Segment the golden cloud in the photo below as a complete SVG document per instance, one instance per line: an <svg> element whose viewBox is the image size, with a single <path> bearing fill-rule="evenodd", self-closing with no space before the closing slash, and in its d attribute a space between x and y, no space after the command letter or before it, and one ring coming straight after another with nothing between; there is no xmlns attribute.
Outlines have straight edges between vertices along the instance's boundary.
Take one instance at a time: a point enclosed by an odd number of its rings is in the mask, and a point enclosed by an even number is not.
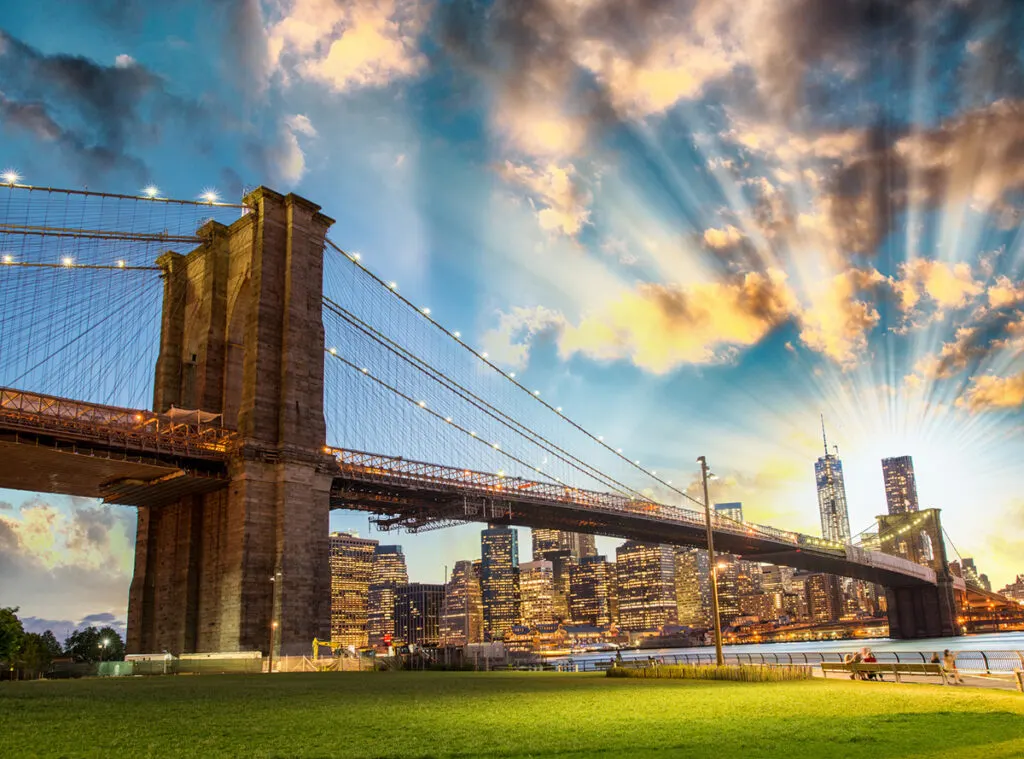
<svg viewBox="0 0 1024 759"><path fill-rule="evenodd" d="M361 88L382 87L397 79L413 76L425 67L427 58L418 50L418 39L426 20L425 6L417 0L358 0L341 4L333 0L295 0L287 14L269 30L270 61L277 67L286 55L295 59L297 71L305 77L322 81L336 91L343 92Z"/></svg>
<svg viewBox="0 0 1024 759"><path fill-rule="evenodd" d="M590 194L581 187L575 175L575 167L571 164L560 166L551 163L537 168L506 161L500 171L505 179L526 189L538 210L537 215L540 226L547 231L559 233L573 238L589 220L590 214L589 208Z"/></svg>
<svg viewBox="0 0 1024 759"><path fill-rule="evenodd" d="M849 269L834 276L812 295L810 306L802 313L800 338L807 347L830 358L844 368L849 368L856 364L867 348L869 332L879 323L880 315L876 308L867 301L858 299L859 294L876 290L888 281L876 270Z"/></svg>
<svg viewBox="0 0 1024 759"><path fill-rule="evenodd" d="M676 285L642 284L635 289L624 293L601 311L587 316L577 325L566 325L559 341L559 349L563 358L579 353L601 360L629 359L638 367L659 374L666 373L680 365L713 363L731 359L738 348L755 344L773 329L792 317L799 309L782 271L770 270L764 273L752 272L727 282L705 282L685 288Z"/></svg>
<svg viewBox="0 0 1024 759"><path fill-rule="evenodd" d="M1002 377L994 375L983 375L974 378L963 397L957 399L956 405L977 412L995 410L1016 409L1024 406L1024 372L1008 377Z"/></svg>
<svg viewBox="0 0 1024 759"><path fill-rule="evenodd" d="M970 265L964 262L953 264L945 262L926 259L918 259L900 265L900 276L892 284L899 298L901 309L906 313L913 312L925 295L940 309L956 309L965 307L972 300L984 291L983 283L974 279Z"/></svg>

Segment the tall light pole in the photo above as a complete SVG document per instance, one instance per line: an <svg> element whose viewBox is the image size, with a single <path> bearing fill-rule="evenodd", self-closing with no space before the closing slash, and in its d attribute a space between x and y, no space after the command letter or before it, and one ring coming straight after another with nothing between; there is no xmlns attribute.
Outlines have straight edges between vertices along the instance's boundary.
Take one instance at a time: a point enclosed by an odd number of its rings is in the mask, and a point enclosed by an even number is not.
<svg viewBox="0 0 1024 759"><path fill-rule="evenodd" d="M700 456L697 460L701 465L702 480L707 532L707 546L709 566L709 572L712 595L712 605L716 652L716 665L721 667L724 663L722 648L721 626L717 582L717 570L714 550L712 522L708 489L708 477L709 471L705 456Z"/></svg>
<svg viewBox="0 0 1024 759"><path fill-rule="evenodd" d="M274 575L269 578L271 585L271 613L270 636L269 651L268 674L272 673L274 650L275 633L279 623L274 618L274 613L276 601L276 580L281 577L281 572L277 571Z"/></svg>

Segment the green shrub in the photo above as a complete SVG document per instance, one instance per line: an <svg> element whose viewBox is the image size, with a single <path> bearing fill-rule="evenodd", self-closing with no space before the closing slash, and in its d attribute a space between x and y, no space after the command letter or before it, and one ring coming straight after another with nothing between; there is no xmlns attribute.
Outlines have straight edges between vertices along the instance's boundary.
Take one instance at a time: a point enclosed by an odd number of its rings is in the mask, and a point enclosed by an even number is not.
<svg viewBox="0 0 1024 759"><path fill-rule="evenodd" d="M750 682L777 682L795 680L807 680L812 678L811 667L796 665L762 666L752 665L727 665L719 666L707 665L678 664L674 665L658 665L646 667L612 667L607 670L607 677L639 678L719 680Z"/></svg>

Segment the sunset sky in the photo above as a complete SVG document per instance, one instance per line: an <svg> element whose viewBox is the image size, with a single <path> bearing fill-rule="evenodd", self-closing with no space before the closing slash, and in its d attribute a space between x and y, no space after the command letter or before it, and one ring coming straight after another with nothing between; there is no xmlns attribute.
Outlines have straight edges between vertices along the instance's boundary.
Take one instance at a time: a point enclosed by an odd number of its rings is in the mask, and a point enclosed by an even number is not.
<svg viewBox="0 0 1024 759"><path fill-rule="evenodd" d="M851 525L859 532L885 511L880 458L913 455L922 507L939 507L951 542L1000 588L1024 570L1024 256L1020 232L1024 186L1024 16L1015 0L499 0L484 2L409 0L186 0L10 3L0 20L0 169L15 168L29 184L135 193L152 183L166 196L192 198L211 187L227 200L260 183L311 198L336 220L330 236L451 329L616 446L680 483L693 483L702 453L717 472L712 499L742 501L748 520L818 534L813 462L821 453L820 413L845 465ZM0 491L0 605L19 605L23 615L65 624L124 618L133 557L135 512L82 498ZM365 516L336 512L331 525L405 546L413 579L439 582L445 565L479 555L479 525L409 536L369 533Z"/></svg>

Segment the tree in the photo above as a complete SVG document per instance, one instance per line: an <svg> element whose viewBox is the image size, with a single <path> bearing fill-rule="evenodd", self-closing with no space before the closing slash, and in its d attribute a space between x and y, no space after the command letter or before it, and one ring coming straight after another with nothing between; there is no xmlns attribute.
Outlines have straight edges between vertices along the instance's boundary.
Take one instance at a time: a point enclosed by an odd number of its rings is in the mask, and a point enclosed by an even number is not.
<svg viewBox="0 0 1024 759"><path fill-rule="evenodd" d="M72 632L65 642L65 653L77 662L93 663L98 661L123 660L124 654L124 643L120 636L113 628L107 627L98 628L94 627L88 627L83 629Z"/></svg>
<svg viewBox="0 0 1024 759"><path fill-rule="evenodd" d="M0 611L0 661L5 662L12 666L21 647L25 633L21 622L17 616L18 607L2 607Z"/></svg>
<svg viewBox="0 0 1024 759"><path fill-rule="evenodd" d="M47 630L43 634L29 633L25 634L18 659L25 668L37 672L44 672L49 669L50 665L54 659L62 655L62 648L51 631Z"/></svg>

